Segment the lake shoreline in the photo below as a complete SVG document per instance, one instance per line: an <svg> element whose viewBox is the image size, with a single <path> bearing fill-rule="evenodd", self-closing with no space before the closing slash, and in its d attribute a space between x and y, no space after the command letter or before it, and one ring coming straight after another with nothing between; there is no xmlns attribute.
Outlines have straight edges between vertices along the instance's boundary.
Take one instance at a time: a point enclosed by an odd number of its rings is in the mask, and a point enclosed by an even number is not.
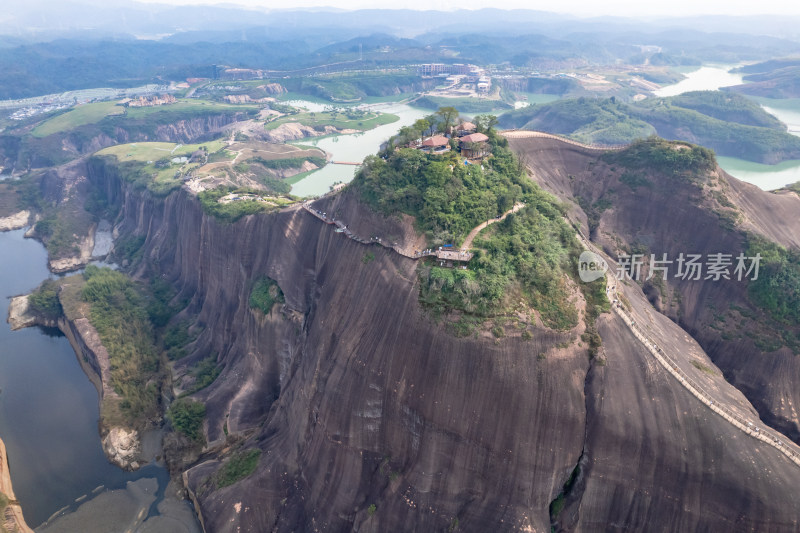
<svg viewBox="0 0 800 533"><path fill-rule="evenodd" d="M767 191L777 190L800 181L800 160L788 160L772 165L753 162L735 157L717 156L719 166L730 175ZM698 90L718 90L725 87L746 83L742 74L729 72L733 69L742 65L716 64L706 64L689 72L682 73L686 78L677 83L665 86L654 92L655 96L665 97ZM800 99L787 99L772 101L768 98L745 96L761 106L766 111L787 125L789 134L800 135Z"/></svg>
<svg viewBox="0 0 800 533"><path fill-rule="evenodd" d="M6 530L21 533L33 533L33 530L26 524L23 514L21 506L17 501L12 486L6 449L4 442L0 439L0 495L4 496L8 501L4 509L0 508L3 512L0 518L0 523Z"/></svg>
<svg viewBox="0 0 800 533"><path fill-rule="evenodd" d="M42 243L24 237L25 229L0 233L5 257L0 257L5 311L17 320L12 332L9 326L0 329L0 343L3 347L0 363L0 385L3 400L0 404L0 429L12 469L16 502L24 512L27 524L50 531L82 531L86 533L102 533L111 530L100 523L111 515L100 501L140 502L136 497L140 480L154 480L157 486L157 498L151 502L142 500L131 516L116 514L123 521L150 531L176 531L170 524L181 527L180 531L195 533L201 531L196 515L179 480L172 480L162 462L151 461L164 455L152 445L156 435L142 434L142 448L147 455L136 471L124 470L110 462L98 429L100 397L94 371L79 349L77 338L71 340L65 334L66 322L43 321L28 311L26 295L51 275L47 267L48 257ZM99 524L97 528L64 529L68 523L74 523L78 516L89 524Z"/></svg>

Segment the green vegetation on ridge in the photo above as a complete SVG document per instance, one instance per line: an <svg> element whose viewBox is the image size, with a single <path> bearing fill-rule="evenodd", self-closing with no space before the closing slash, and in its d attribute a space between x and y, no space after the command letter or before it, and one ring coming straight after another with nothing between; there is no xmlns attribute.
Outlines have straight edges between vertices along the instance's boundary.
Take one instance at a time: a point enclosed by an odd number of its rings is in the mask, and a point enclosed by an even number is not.
<svg viewBox="0 0 800 533"><path fill-rule="evenodd" d="M625 144L634 139L649 136L657 132L653 126L632 116L626 104L620 103L613 99L598 100L581 97L582 98L561 100L548 104L533 105L501 115L499 119L501 127L531 129L565 135L587 144Z"/></svg>
<svg viewBox="0 0 800 533"><path fill-rule="evenodd" d="M689 109L720 120L745 125L770 128L778 130L786 130L785 126L779 119L765 111L759 104L752 100L734 93L729 93L721 91L695 91L653 101L663 105L667 103L673 106Z"/></svg>
<svg viewBox="0 0 800 533"><path fill-rule="evenodd" d="M133 143L113 146L99 151L87 161L89 166L96 167L104 167L117 174L123 179L133 184L137 188L145 188L159 196L165 196L181 186L183 177L199 166L199 163L172 163L172 159L184 157L188 158L195 152L199 151L211 154L222 151L225 145L223 141L218 140L200 144L181 145L176 143L154 142ZM94 172L103 172L99 169Z"/></svg>
<svg viewBox="0 0 800 533"><path fill-rule="evenodd" d="M464 165L462 158L452 151L443 155L427 154L417 150L403 148L391 151L386 158L368 157L352 184L366 203L386 214L401 212L415 216L417 228L426 234L430 245L459 244L473 228L508 211L517 202L525 203L526 207L485 229L474 243L478 249L467 270L451 269L428 265L421 267L421 302L438 315L457 310L472 316L489 317L509 312L522 299L540 313L545 325L557 329L568 329L577 323L578 313L569 297L569 281L580 248L573 230L564 220L565 210L553 197L543 191L523 174L522 167L507 147L507 141L488 130L493 154L480 165Z"/></svg>
<svg viewBox="0 0 800 533"><path fill-rule="evenodd" d="M82 105L45 119L27 136L23 130L0 132L0 156L8 161L14 161L18 169L51 167L71 161L79 155L93 152L100 146L122 142L128 139L155 139L166 136L189 137L196 135L195 131L205 131L235 120L255 116L259 110L257 106L232 105L206 101L191 100L170 105L136 108L125 108L112 102L100 102Z"/></svg>
<svg viewBox="0 0 800 533"><path fill-rule="evenodd" d="M757 280L749 282L748 291L751 301L769 313L773 319L784 326L780 328L780 334L784 343L796 353L800 353L800 302L800 252L787 249L765 239L749 234L747 256L752 257L757 253L762 256Z"/></svg>
<svg viewBox="0 0 800 533"><path fill-rule="evenodd" d="M31 310L43 318L51 320L56 320L62 315L63 311L61 304L58 297L59 285L55 280L45 280L39 287L30 294L28 299Z"/></svg>
<svg viewBox="0 0 800 533"><path fill-rule="evenodd" d="M106 116L124 114L125 109L118 105L116 101L91 103L77 106L62 114L56 116L40 124L31 131L32 135L39 137L43 137L57 133L71 130L79 126L96 123L105 118Z"/></svg>
<svg viewBox="0 0 800 533"><path fill-rule="evenodd" d="M212 384L221 373L222 367L217 364L217 353L212 353L207 357L198 362L194 367L190 375L194 380L192 384L182 395L183 396L192 394L201 390Z"/></svg>
<svg viewBox="0 0 800 533"><path fill-rule="evenodd" d="M292 93L305 96L310 95L328 102L345 102L354 101L361 102L367 100L371 97L381 97L393 95L400 93L413 93L428 87L429 81L421 79L413 73L361 73L353 74L341 73L336 75L309 77L302 77L274 80L284 86Z"/></svg>
<svg viewBox="0 0 800 533"><path fill-rule="evenodd" d="M691 180L698 179L714 169L716 165L716 160L713 152L709 149L683 142L671 142L655 137L637 140L624 150L613 152L609 151L603 155L603 159L612 164L618 164L635 171L656 171L666 176L683 178ZM623 173L621 180L633 188L646 184L647 180L643 176L629 173Z"/></svg>
<svg viewBox="0 0 800 533"><path fill-rule="evenodd" d="M278 209L284 206L292 204L295 200L288 196L272 195L264 191L254 190L246 188L224 187L199 192L198 197L205 212L224 222L235 222L244 216ZM263 198L265 201L249 200L233 201L225 204L218 202L221 198L232 193L243 195L253 195Z"/></svg>
<svg viewBox="0 0 800 533"><path fill-rule="evenodd" d="M625 144L657 133L660 137L695 142L713 149L718 153L758 162L775 163L783 160L800 158L800 138L788 133L785 126L754 102L742 96L715 91L699 91L668 98L649 98L640 102L624 103L613 98L600 100L585 98L562 100L548 104L531 106L500 115L500 126L531 129L566 135L581 142L605 144Z"/></svg>
<svg viewBox="0 0 800 533"><path fill-rule="evenodd" d="M300 123L306 126L322 129L326 126L332 126L338 129L350 129L364 131L383 125L398 121L399 117L393 114L369 112L356 109L345 109L322 112L310 112L287 115L265 123L266 130L272 130L285 123Z"/></svg>
<svg viewBox="0 0 800 533"><path fill-rule="evenodd" d="M781 58L742 66L735 70L745 74L744 79L748 82L737 86L725 88L726 91L734 91L751 95L776 99L791 98L800 98L800 61L797 57Z"/></svg>
<svg viewBox="0 0 800 533"><path fill-rule="evenodd" d="M216 140L203 143L193 144L185 144L166 142L139 142L112 146L96 152L96 156L113 156L121 163L132 161L139 162L157 161L164 158L188 157L197 150L204 149L211 154L217 152L227 146L223 140Z"/></svg>
<svg viewBox="0 0 800 533"><path fill-rule="evenodd" d="M214 477L217 488L223 488L232 485L248 476L254 472L257 466L262 451L258 449L250 449L246 451L238 451L231 455L223 465L217 472Z"/></svg>
<svg viewBox="0 0 800 533"><path fill-rule="evenodd" d="M109 269L88 265L83 274L85 282L80 292L80 298L90 306L90 319L109 355L112 387L121 397L119 408L124 419L130 423L157 418L159 413L160 383L159 375L160 367L158 351L155 345L153 326L146 310L147 304L139 289L122 273Z"/></svg>
<svg viewBox="0 0 800 533"><path fill-rule="evenodd" d="M186 398L182 398L175 401L167 412L167 416L176 431L177 431L192 441L199 442L203 440L202 427L206 412L205 404Z"/></svg>
<svg viewBox="0 0 800 533"><path fill-rule="evenodd" d="M397 149L385 160L376 156L368 156L353 182L366 202L381 212L388 213L400 211L415 216L420 230L429 234L433 243L459 243L472 228L507 211L518 201L524 201L524 194L533 190L533 184L521 176L521 170L510 151L501 146L506 140L493 134L494 154L483 170L480 165L463 165L463 159L451 151L444 155L431 155L415 149Z"/></svg>
<svg viewBox="0 0 800 533"><path fill-rule="evenodd" d="M304 163L309 162L318 167L322 167L326 165L327 161L324 157L314 156L309 156L307 157L292 157L277 159L271 159L269 160L258 157L252 157L249 161L260 164L266 168L281 170L291 168L300 168Z"/></svg>

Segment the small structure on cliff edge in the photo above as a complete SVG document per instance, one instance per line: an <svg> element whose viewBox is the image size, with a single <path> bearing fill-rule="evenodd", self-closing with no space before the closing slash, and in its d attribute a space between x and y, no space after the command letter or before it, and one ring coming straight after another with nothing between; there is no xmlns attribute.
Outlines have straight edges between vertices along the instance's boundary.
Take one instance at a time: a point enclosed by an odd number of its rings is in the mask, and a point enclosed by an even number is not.
<svg viewBox="0 0 800 533"><path fill-rule="evenodd" d="M421 144L421 147L433 153L438 153L446 151L449 149L449 141L445 136L438 135L424 140Z"/></svg>
<svg viewBox="0 0 800 533"><path fill-rule="evenodd" d="M477 158L482 157L488 153L489 149L487 142L489 137L482 133L471 133L460 138L459 142L461 153L464 157L471 158Z"/></svg>

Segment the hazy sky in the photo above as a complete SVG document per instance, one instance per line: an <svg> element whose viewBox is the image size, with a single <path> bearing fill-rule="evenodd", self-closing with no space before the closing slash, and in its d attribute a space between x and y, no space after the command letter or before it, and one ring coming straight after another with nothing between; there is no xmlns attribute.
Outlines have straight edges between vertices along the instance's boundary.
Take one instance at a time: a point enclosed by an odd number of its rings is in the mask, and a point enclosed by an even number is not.
<svg viewBox="0 0 800 533"><path fill-rule="evenodd" d="M504 9L520 8L573 14L583 16L615 15L620 16L640 16L657 15L680 16L710 14L748 15L761 14L800 15L800 3L795 0L763 0L759 1L723 0L670 0L662 2L643 0L636 2L629 0L565 0L557 2L540 0L506 0L501 4ZM363 0L285 0L281 2L258 0L139 0L166 4L235 4L268 9L284 9L296 7L332 6L343 9L378 8L400 8L448 10L461 8L476 9L487 7L500 7L484 0L440 0L434 3L427 0L394 0L390 2L379 2Z"/></svg>

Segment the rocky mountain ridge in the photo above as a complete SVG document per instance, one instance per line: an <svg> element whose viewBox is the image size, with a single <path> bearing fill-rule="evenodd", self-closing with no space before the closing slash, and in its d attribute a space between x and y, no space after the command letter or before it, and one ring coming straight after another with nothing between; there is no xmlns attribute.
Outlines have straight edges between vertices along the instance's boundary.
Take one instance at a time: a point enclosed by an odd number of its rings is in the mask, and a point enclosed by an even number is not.
<svg viewBox="0 0 800 533"><path fill-rule="evenodd" d="M373 246L374 261L362 261L367 250L297 208L223 224L204 214L194 198L181 191L162 199L131 190L107 176L89 176L122 210L116 227L120 234L144 236L145 257L140 272L153 263L190 303L183 315L204 328L182 367L215 352L223 371L214 383L194 396L207 405L206 438L213 446L184 476L208 531L246 531L311 529L377 531L399 527L432 530L546 530L552 522L559 529L592 529L616 522L632 530L694 530L707 528L791 530L798 519L788 498L800 475L779 453L740 433L700 403L652 361L626 328L607 314L598 321L606 362L590 361L580 343L542 328L531 339L454 338L422 311L417 300L415 262ZM556 192L572 193L570 183L599 155L553 140L536 139L534 177ZM675 323L655 312L642 290L632 286L625 291L632 305L661 328L675 350L716 371L702 352ZM219 486L219 469L232 459L226 441L243 450L261 450L256 472L231 486ZM278 282L286 301L264 316L247 305L251 282L262 275ZM724 401L753 415L750 404L717 373L710 383ZM767 200L739 185L731 185L754 205ZM337 198L320 201L319 207L330 211ZM698 223L686 220L687 230L672 228L680 236ZM355 220L360 218L357 204L347 213ZM550 506L561 498L557 512Z"/></svg>

